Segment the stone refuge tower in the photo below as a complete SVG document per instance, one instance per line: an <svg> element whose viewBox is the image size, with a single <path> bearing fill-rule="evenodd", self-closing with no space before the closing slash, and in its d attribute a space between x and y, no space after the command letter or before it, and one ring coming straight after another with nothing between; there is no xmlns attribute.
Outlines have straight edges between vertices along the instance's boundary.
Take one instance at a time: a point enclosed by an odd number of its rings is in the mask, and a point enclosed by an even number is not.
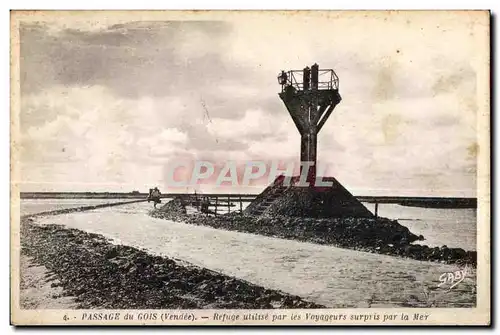
<svg viewBox="0 0 500 335"><path fill-rule="evenodd" d="M365 217L370 218L374 215L333 177L323 177L323 180L333 183L332 187L316 187L314 183L316 176L318 134L336 106L340 103L341 99L339 92L339 79L333 69L319 69L319 65L315 64L302 70L282 71L278 77L278 81L281 86L281 90L279 94L301 136L300 147L300 159L302 163L308 162L311 167L308 171L307 177L310 187L303 187L297 186L298 176L293 176L291 185L284 185L285 176L280 176L255 199L245 210L245 214L254 215L284 215L319 218L324 217Z"/></svg>

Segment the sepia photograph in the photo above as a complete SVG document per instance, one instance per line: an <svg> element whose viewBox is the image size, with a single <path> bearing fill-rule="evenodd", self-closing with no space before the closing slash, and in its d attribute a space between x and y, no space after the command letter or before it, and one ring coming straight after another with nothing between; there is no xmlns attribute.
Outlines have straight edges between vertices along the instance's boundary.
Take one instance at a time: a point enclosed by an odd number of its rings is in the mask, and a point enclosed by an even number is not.
<svg viewBox="0 0 500 335"><path fill-rule="evenodd" d="M11 11L11 324L22 325L489 325L490 316L490 11Z"/></svg>

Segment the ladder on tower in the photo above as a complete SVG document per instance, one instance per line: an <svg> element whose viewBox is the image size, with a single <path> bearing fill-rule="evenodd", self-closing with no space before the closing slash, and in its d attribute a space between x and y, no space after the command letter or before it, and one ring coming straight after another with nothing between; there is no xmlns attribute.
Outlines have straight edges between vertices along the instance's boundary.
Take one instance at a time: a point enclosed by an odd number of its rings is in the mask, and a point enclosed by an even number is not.
<svg viewBox="0 0 500 335"><path fill-rule="evenodd" d="M275 188L272 193L268 194L268 196L252 211L254 215L258 215L259 216L263 214L274 202L278 198L282 195L285 190L285 187L281 186Z"/></svg>

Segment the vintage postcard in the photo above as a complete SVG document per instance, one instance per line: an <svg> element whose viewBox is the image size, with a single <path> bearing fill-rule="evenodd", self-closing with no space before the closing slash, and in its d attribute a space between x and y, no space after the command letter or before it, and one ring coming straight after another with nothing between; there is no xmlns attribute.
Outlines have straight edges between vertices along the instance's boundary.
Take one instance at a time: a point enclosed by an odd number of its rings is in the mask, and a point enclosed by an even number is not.
<svg viewBox="0 0 500 335"><path fill-rule="evenodd" d="M21 325L490 325L490 13L486 11L11 11L11 324Z"/></svg>

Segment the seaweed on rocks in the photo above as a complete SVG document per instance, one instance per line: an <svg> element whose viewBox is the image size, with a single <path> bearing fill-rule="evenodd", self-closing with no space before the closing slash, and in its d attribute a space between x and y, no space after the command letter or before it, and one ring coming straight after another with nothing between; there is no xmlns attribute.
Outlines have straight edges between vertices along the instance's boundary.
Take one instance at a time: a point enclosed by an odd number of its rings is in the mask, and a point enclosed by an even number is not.
<svg viewBox="0 0 500 335"><path fill-rule="evenodd" d="M184 200L180 197L175 197L175 198L168 202L160 208L158 210L159 212L163 212L168 213L172 215L184 215L187 213L186 210L186 206Z"/></svg>
<svg viewBox="0 0 500 335"><path fill-rule="evenodd" d="M21 237L22 253L32 257L34 262L44 266L51 272L56 285L62 286L66 295L75 297L80 309L157 309L162 308L185 309L210 308L219 309L234 308L251 309L292 308L324 308L322 306L282 292L265 288L203 268L181 265L171 259L153 255L129 246L111 244L105 237L75 229L70 229L57 225L36 225L30 217L21 220Z"/></svg>
<svg viewBox="0 0 500 335"><path fill-rule="evenodd" d="M204 215L200 213L186 214L186 209L181 200L174 200L176 205L167 203L161 210L150 211L150 216L196 225L202 225L220 229L257 234L273 237L296 240L340 247L350 249L395 256L405 257L423 261L432 261L452 264L476 266L477 260L477 253L459 248L449 248L445 246L438 248L431 248L425 245L413 244L413 242L423 240L423 236L418 236L414 234L406 227L393 220L381 217L363 218L359 217L325 218L316 218L280 215L266 216L241 215L234 213L215 216ZM172 211L167 209L176 208ZM177 207L182 206L183 210Z"/></svg>

